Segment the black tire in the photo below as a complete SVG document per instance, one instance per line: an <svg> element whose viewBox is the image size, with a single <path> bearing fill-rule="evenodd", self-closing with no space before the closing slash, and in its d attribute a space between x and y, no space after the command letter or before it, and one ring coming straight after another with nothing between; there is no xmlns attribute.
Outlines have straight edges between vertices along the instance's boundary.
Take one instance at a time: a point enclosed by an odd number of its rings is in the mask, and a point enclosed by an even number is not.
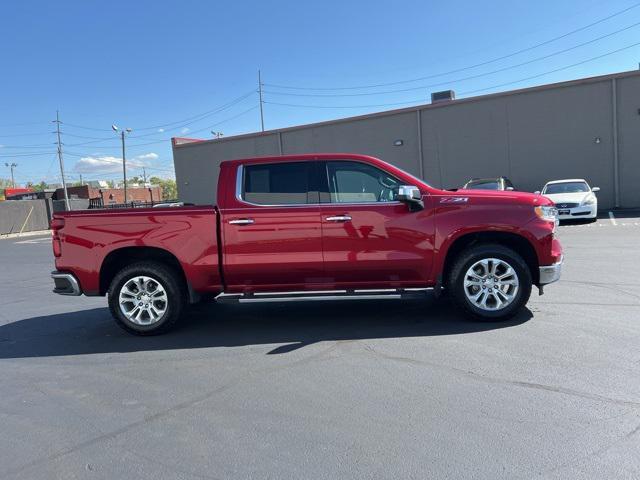
<svg viewBox="0 0 640 480"><path fill-rule="evenodd" d="M474 320L490 322L507 320L515 315L528 302L532 287L532 277L529 267L521 256L513 250L498 244L481 244L472 247L460 253L454 261L446 283L446 289L454 304ZM487 310L477 307L467 296L464 285L466 272L478 261L487 258L495 258L507 262L515 271L519 284L517 292L511 302L506 307L496 310Z"/></svg>
<svg viewBox="0 0 640 480"><path fill-rule="evenodd" d="M185 309L187 302L187 294L184 282L178 272L163 263L151 261L144 261L135 263L124 268L117 273L112 281L107 293L109 307L112 315L118 325L129 333L144 336L156 335L167 332L176 324ZM124 285L133 278L138 276L149 277L162 286L166 293L167 303L160 306L165 305L165 311L156 322L149 325L140 325L130 320L120 309L119 294Z"/></svg>

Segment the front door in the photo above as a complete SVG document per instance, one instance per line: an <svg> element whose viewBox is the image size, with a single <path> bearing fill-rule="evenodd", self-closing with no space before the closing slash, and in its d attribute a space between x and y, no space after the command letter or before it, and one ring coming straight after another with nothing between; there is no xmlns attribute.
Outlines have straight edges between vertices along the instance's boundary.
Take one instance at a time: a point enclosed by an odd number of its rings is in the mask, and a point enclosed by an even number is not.
<svg viewBox="0 0 640 480"><path fill-rule="evenodd" d="M428 207L423 210L411 212L405 204L394 200L397 187L404 183L373 165L356 161L328 161L323 166L328 184L321 196L322 241L325 273L328 282L335 288L393 288L425 286L432 266L434 231L433 215Z"/></svg>
<svg viewBox="0 0 640 480"><path fill-rule="evenodd" d="M232 292L303 290L323 282L323 268L319 199L314 176L315 162L297 162L289 162L244 164L239 168L236 197L238 201L235 208L222 210L221 224L224 234L224 269L227 291Z"/></svg>

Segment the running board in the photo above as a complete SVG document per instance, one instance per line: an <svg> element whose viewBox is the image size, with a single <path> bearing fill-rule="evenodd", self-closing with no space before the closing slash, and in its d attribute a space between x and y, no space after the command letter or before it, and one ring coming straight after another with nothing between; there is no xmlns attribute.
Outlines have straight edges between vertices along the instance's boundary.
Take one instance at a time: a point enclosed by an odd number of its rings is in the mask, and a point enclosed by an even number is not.
<svg viewBox="0 0 640 480"><path fill-rule="evenodd" d="M313 301L358 300L399 299L422 299L426 297L426 293L434 288L412 288L410 289L387 289L365 290L343 290L319 291L275 292L252 293L240 294L233 294L221 293L214 299L219 303L255 303Z"/></svg>

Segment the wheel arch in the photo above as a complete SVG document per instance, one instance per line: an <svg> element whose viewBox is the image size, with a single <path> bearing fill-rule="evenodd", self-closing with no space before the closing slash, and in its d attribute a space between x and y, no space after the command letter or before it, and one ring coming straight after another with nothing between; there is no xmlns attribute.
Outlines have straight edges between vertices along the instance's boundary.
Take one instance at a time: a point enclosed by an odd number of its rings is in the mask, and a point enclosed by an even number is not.
<svg viewBox="0 0 640 480"><path fill-rule="evenodd" d="M537 286L539 279L539 260L535 249L531 242L525 237L517 233L500 231L478 231L464 234L452 240L447 249L442 271L442 284L446 285L448 275L455 260L461 252L470 247L475 245L488 244L498 244L510 248L522 256L530 271L533 284Z"/></svg>
<svg viewBox="0 0 640 480"><path fill-rule="evenodd" d="M113 250L105 257L100 267L99 280L100 295L105 295L114 277L121 269L130 264L139 261L156 261L172 268L179 276L188 290L189 294L189 298L191 302L197 301L198 295L193 290L186 276L183 268L176 256L167 250L158 247L138 246L124 247Z"/></svg>

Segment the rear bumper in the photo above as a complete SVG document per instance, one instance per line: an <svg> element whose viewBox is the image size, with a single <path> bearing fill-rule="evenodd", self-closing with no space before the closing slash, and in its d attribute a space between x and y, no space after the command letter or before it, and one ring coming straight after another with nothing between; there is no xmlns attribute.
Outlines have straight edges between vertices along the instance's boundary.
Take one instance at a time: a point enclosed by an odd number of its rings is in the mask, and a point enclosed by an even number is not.
<svg viewBox="0 0 640 480"><path fill-rule="evenodd" d="M564 258L565 257L561 256L560 260L552 265L542 266L539 267L539 285L545 285L556 282L560 279L561 275L562 266Z"/></svg>
<svg viewBox="0 0 640 480"><path fill-rule="evenodd" d="M51 272L51 276L54 281L55 287L53 292L61 295L78 296L83 293L80 287L79 283L73 274L64 272L56 271Z"/></svg>

